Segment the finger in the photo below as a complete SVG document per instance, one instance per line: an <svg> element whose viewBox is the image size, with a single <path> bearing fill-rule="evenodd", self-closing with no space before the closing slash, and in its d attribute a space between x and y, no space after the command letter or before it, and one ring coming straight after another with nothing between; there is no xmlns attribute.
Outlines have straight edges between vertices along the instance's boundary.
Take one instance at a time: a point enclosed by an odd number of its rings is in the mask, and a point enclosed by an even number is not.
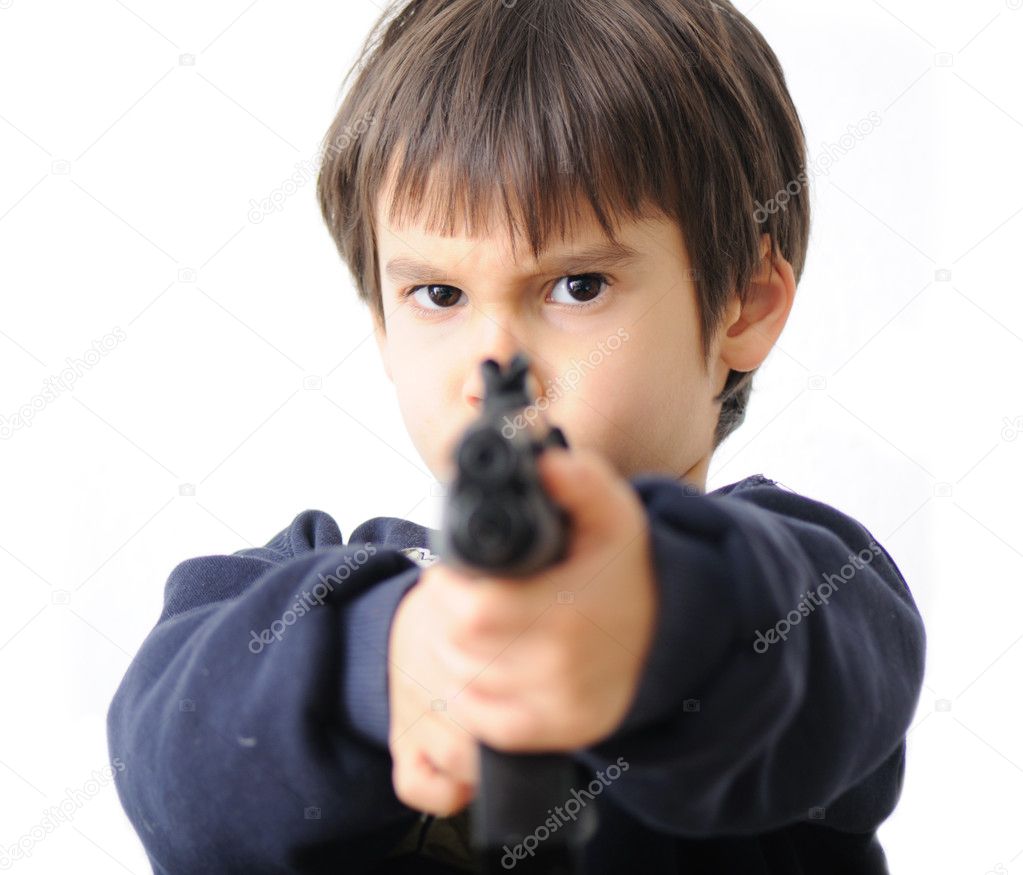
<svg viewBox="0 0 1023 875"><path fill-rule="evenodd" d="M549 603L549 595L533 592L543 587L544 577L538 577L537 587L527 588L523 579L513 579L482 575L473 577L445 569L444 573L433 579L433 594L438 600L439 614L444 618L452 639L472 648L476 655L495 654L507 644L510 638L529 626Z"/></svg>
<svg viewBox="0 0 1023 875"><path fill-rule="evenodd" d="M447 817L465 807L475 794L475 787L458 781L435 767L422 751L415 751L409 759L395 759L392 772L392 781L396 796L405 804L411 808L441 817Z"/></svg>
<svg viewBox="0 0 1023 875"><path fill-rule="evenodd" d="M535 405L542 394L542 386L538 377L531 371L527 373L526 388L527 395L530 400L530 405Z"/></svg>
<svg viewBox="0 0 1023 875"><path fill-rule="evenodd" d="M492 648L478 638L471 638L467 643L472 646L467 646L457 639L458 634L453 634L436 644L435 656L439 668L449 681L449 698L453 698L461 693L471 685L478 691L494 695L498 691L491 688L495 680L496 671L493 664L506 645L496 644Z"/></svg>
<svg viewBox="0 0 1023 875"><path fill-rule="evenodd" d="M428 712L419 723L419 729L415 741L416 746L435 768L450 778L463 784L474 785L478 783L479 777L478 742L469 730L458 724L452 717L450 700L433 700L440 706Z"/></svg>
<svg viewBox="0 0 1023 875"><path fill-rule="evenodd" d="M497 700L482 701L473 696L460 695L458 701L459 716L482 742L495 749L511 753L518 752L536 752L556 749L557 738L545 729L556 725L557 721L542 720L528 710L523 701Z"/></svg>

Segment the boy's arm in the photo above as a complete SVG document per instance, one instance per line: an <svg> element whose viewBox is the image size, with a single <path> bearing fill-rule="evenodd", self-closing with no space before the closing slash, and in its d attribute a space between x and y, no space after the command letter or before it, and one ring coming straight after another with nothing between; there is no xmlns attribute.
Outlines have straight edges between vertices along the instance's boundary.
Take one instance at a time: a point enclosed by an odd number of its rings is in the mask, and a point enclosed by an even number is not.
<svg viewBox="0 0 1023 875"><path fill-rule="evenodd" d="M659 600L657 628L642 678L628 712L615 733L573 756L595 770L622 757L629 767L604 791L647 826L681 836L756 834L807 818L844 831L872 831L892 812L901 790L906 734L916 707L924 670L926 632L907 585L888 554L859 523L829 506L767 484L725 496L694 495L676 480L643 474L631 479L648 513Z"/></svg>
<svg viewBox="0 0 1023 875"><path fill-rule="evenodd" d="M229 872L336 873L339 865L355 873L382 857L419 817L394 796L386 737L386 703L372 699L386 673L387 634L396 603L418 579L419 567L398 552L373 545L344 545L335 522L321 511L305 511L265 547L185 560L173 569L166 584L164 611L132 662L111 703L107 717L109 753L125 763L115 778L120 799L158 874L207 871Z"/></svg>

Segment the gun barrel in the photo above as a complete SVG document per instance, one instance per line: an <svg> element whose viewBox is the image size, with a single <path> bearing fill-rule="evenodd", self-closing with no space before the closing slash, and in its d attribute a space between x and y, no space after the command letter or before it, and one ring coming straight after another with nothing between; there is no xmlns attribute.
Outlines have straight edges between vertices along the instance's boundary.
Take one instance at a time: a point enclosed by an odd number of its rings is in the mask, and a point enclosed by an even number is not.
<svg viewBox="0 0 1023 875"><path fill-rule="evenodd" d="M457 466L461 478L481 486L486 485L500 486L510 481L516 473L518 462L515 450L501 434L499 430L489 425L472 431L463 439L456 451Z"/></svg>
<svg viewBox="0 0 1023 875"><path fill-rule="evenodd" d="M442 524L434 551L451 565L510 577L530 575L562 559L567 548L569 520L566 514L552 502L541 484L536 458L551 443L567 446L559 428L546 431L535 417L528 417L528 426L510 428L509 421L530 402L524 386L528 375L528 361L519 353L503 372L493 359L482 363L487 389L480 417L465 430L454 450L455 473L444 508Z"/></svg>
<svg viewBox="0 0 1023 875"><path fill-rule="evenodd" d="M561 561L568 550L570 521L567 513L553 502L541 483L536 458L547 445L568 446L563 433L556 427L542 435L536 425L507 432L508 415L531 403L525 389L529 363L520 352L503 373L497 362L489 359L482 364L487 391L480 419L468 428L454 450L456 474L444 505L441 529L432 538L431 548L443 561L455 567L507 577L527 577ZM472 806L473 842L487 873L503 872L502 844L521 841L551 807L566 798L580 778L580 770L567 755L506 754L481 744L481 786ZM573 871L581 843L595 828L595 812L589 810L585 829L580 824L570 840L566 833L552 838L538 853L533 870L551 873Z"/></svg>

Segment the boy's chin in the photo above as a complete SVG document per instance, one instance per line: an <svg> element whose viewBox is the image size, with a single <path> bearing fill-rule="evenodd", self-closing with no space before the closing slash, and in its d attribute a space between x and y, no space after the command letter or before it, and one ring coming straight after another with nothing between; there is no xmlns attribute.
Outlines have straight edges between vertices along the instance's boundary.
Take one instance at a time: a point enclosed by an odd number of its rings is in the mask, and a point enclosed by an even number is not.
<svg viewBox="0 0 1023 875"><path fill-rule="evenodd" d="M435 460L428 466L436 481L446 487L451 481L455 474L455 466L453 458L446 457L442 460Z"/></svg>
<svg viewBox="0 0 1023 875"><path fill-rule="evenodd" d="M455 458L455 450L461 437L461 432L456 432L440 446L433 458L429 460L428 466L431 472L438 481L446 485L455 475L456 471Z"/></svg>

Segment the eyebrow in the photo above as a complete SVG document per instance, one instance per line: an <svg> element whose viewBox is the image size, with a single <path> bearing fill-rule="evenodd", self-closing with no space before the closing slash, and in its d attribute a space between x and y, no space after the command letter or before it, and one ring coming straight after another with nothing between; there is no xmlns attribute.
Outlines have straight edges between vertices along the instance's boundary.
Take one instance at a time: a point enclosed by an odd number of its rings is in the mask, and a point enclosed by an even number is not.
<svg viewBox="0 0 1023 875"><path fill-rule="evenodd" d="M537 274L546 273L555 268L569 274L591 268L605 268L625 265L640 257L640 252L624 244L608 241L550 257L540 264ZM405 256L397 256L387 262L385 272L391 279L412 282L424 282L445 276L450 272L443 268Z"/></svg>

